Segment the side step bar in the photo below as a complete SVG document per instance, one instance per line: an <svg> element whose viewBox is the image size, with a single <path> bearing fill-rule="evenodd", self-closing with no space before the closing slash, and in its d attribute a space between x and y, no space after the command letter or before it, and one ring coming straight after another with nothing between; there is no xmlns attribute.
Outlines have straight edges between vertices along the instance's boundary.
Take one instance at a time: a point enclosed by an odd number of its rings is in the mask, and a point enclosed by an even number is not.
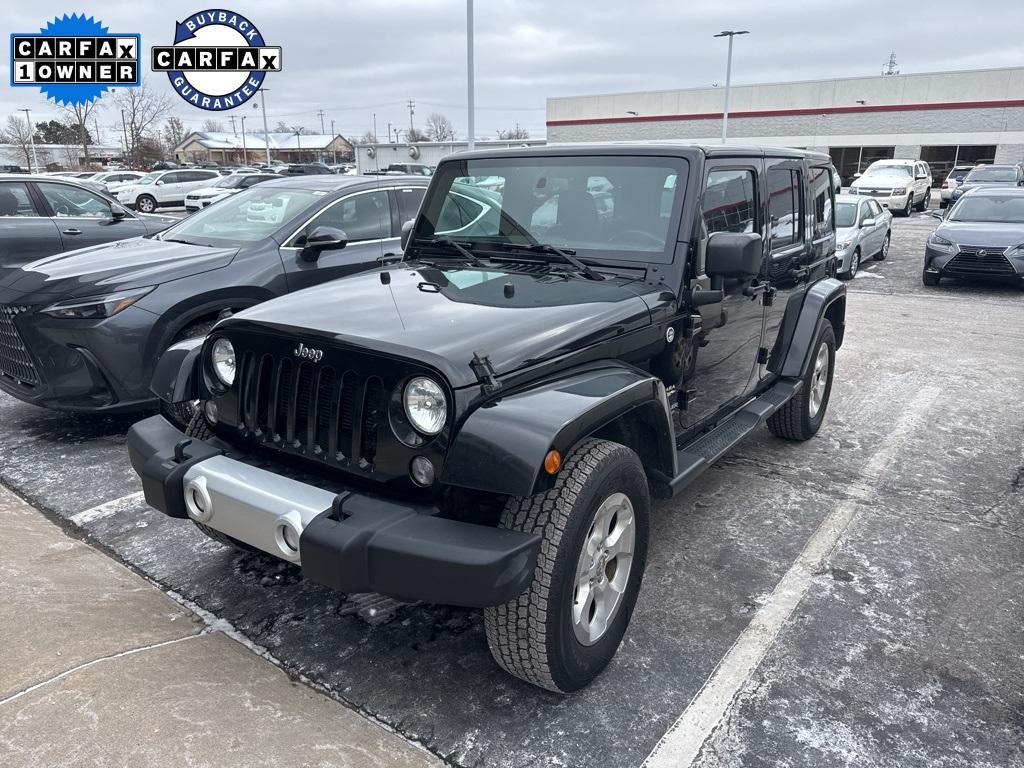
<svg viewBox="0 0 1024 768"><path fill-rule="evenodd" d="M676 496L715 462L761 425L800 391L803 382L798 379L786 379L778 382L682 450L677 452L677 475L666 483L672 496Z"/></svg>

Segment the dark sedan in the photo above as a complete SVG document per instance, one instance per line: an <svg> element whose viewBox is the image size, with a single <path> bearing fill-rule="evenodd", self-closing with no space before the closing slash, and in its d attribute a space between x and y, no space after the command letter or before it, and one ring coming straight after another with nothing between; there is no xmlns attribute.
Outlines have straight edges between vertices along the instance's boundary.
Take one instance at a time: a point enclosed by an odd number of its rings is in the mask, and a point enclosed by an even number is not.
<svg viewBox="0 0 1024 768"><path fill-rule="evenodd" d="M155 361L174 341L205 334L219 316L289 292L378 266L381 259L400 256L400 223L414 218L428 181L424 178L390 178L327 175L270 180L204 209L159 234L71 252L30 263L0 275L0 389L24 401L54 409L80 411L131 411L155 405L156 398L149 388Z"/></svg>
<svg viewBox="0 0 1024 768"><path fill-rule="evenodd" d="M106 195L87 188L79 182L65 178L1 175L0 180L0 268L12 267L65 251L159 232L178 220L170 217L136 214L128 211L119 203Z"/></svg>
<svg viewBox="0 0 1024 768"><path fill-rule="evenodd" d="M950 202L954 203L970 191L979 188L1004 188L1024 187L1024 166L1019 165L987 165L979 166L968 173L950 195Z"/></svg>
<svg viewBox="0 0 1024 768"><path fill-rule="evenodd" d="M936 286L943 277L966 279L996 280L1024 286L1024 189L995 188L991 189L976 189L964 196L951 208L941 224L927 240L923 278L924 285Z"/></svg>

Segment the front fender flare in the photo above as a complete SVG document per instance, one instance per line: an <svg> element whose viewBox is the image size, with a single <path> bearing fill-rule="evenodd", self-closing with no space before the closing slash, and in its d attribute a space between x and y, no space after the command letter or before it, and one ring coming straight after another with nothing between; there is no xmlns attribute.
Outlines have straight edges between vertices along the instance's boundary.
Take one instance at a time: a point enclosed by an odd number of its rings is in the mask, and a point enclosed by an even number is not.
<svg viewBox="0 0 1024 768"><path fill-rule="evenodd" d="M543 381L483 405L468 416L455 436L442 472L441 481L446 484L513 496L528 496L550 487L555 480L541 470L545 456L552 448L566 456L580 440L626 416L635 417L653 428L657 443L658 469L671 476L674 472L674 440L664 387L658 378L629 366L610 362L562 373L557 380Z"/></svg>
<svg viewBox="0 0 1024 768"><path fill-rule="evenodd" d="M200 395L199 383L201 372L200 364L201 352L205 338L192 338L173 344L160 356L155 367L150 389L161 400L170 403L178 403L198 399Z"/></svg>

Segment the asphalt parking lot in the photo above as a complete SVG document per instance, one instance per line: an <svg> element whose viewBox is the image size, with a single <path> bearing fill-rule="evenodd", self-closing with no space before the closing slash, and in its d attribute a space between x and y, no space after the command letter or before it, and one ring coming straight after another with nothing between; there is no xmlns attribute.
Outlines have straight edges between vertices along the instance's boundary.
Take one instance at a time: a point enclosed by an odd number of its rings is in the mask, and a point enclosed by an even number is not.
<svg viewBox="0 0 1024 768"><path fill-rule="evenodd" d="M457 766L844 766L1024 766L1024 396L1024 292L1015 287L921 284L921 253L936 220L919 214L895 221L889 260L869 263L849 286L847 328L828 417L816 440L786 444L763 432L726 457L678 499L655 506L646 584L624 644L604 676L571 698L546 693L505 675L489 658L480 611L401 603L370 595L343 596L300 580L297 569L268 557L235 554L146 506L124 450L124 436L132 418L66 417L0 396L0 481L104 551L230 624L277 659L285 670Z"/></svg>

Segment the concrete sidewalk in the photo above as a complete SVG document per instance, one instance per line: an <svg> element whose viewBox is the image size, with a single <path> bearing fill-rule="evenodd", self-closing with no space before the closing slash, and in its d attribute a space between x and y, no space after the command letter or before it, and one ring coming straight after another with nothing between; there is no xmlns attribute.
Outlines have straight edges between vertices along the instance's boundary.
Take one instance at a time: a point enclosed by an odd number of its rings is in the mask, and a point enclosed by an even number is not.
<svg viewBox="0 0 1024 768"><path fill-rule="evenodd" d="M221 632L214 629L140 577L85 544L71 538L6 489L0 488L0 539L7 543L0 568L0 765L9 768L20 766L318 766L439 766L435 757L325 696L291 680L280 669Z"/></svg>

